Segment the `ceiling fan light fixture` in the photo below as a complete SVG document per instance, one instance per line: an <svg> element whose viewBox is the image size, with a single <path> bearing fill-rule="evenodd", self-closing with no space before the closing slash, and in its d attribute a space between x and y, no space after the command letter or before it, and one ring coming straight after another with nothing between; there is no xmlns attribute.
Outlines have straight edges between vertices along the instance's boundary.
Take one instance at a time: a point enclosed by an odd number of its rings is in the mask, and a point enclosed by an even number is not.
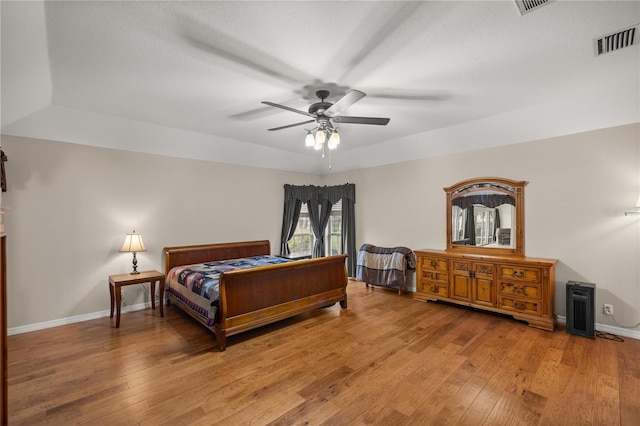
<svg viewBox="0 0 640 426"><path fill-rule="evenodd" d="M328 144L328 148L332 150L337 148L337 147L340 143L340 137L338 132L337 129L334 129L329 139Z"/></svg>
<svg viewBox="0 0 640 426"><path fill-rule="evenodd" d="M326 137L326 136L325 132L321 129L319 129L316 133L315 138L315 142L314 149L319 150L321 149L323 144L324 144Z"/></svg>
<svg viewBox="0 0 640 426"><path fill-rule="evenodd" d="M270 131L280 130L303 125L315 122L319 126L311 130L306 130L307 134L305 138L305 147L314 147L314 150L322 151L322 157L325 158L325 144L329 151L336 149L340 143L340 136L336 128L334 123L342 123L376 125L385 125L389 123L389 118L344 116L341 114L352 105L364 97L366 93L353 89L341 97L340 99L333 103L325 101L329 96L329 90L316 90L316 96L321 100L309 106L308 111L305 111L266 101L262 101L263 104L282 109L312 118L312 120L305 121L283 126L267 129Z"/></svg>
<svg viewBox="0 0 640 426"><path fill-rule="evenodd" d="M307 130L307 134L305 140L305 146L308 147L313 147L315 144L315 140L314 135L310 132L312 131Z"/></svg>

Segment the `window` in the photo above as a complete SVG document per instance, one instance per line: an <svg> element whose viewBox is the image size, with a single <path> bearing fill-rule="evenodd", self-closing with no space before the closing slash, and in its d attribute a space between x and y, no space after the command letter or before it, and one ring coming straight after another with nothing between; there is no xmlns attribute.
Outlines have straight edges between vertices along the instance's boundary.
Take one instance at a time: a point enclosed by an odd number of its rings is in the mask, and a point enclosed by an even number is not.
<svg viewBox="0 0 640 426"><path fill-rule="evenodd" d="M342 209L341 200L334 205L333 205L329 220L325 234L326 239L325 244L327 255L336 255L342 253Z"/></svg>
<svg viewBox="0 0 640 426"><path fill-rule="evenodd" d="M463 240L464 236L465 210L457 206L452 206L452 241L459 241Z"/></svg>
<svg viewBox="0 0 640 426"><path fill-rule="evenodd" d="M311 255L313 246L314 239L307 208L306 203L303 203L301 211L293 237L288 241L291 256L296 256Z"/></svg>
<svg viewBox="0 0 640 426"><path fill-rule="evenodd" d="M292 256L298 256L311 255L315 241L315 237L311 228L307 204L303 203L300 214L294 234L289 243L290 252ZM332 206L330 217L325 232L325 249L327 255L333 255L342 253L341 247L342 245L342 203L341 200Z"/></svg>
<svg viewBox="0 0 640 426"><path fill-rule="evenodd" d="M495 209L479 205L474 205L476 235L476 245L479 246L493 243L494 237Z"/></svg>

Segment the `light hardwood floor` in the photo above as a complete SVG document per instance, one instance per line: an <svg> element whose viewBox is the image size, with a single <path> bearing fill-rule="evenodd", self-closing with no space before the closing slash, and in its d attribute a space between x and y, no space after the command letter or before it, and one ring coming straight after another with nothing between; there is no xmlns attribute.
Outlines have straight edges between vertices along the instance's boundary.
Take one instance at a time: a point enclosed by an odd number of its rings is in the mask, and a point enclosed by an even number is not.
<svg viewBox="0 0 640 426"><path fill-rule="evenodd" d="M337 305L229 338L226 352L218 352L213 335L173 306L167 308L163 319L152 309L122 314L120 329L113 328L114 319L105 318L9 337L9 425L59 424L120 425L241 425L245 424L312 425L369 424L392 425L464 424L477 425L525 424L530 425L637 425L640 418L640 340L628 339L621 343L600 338L590 339L564 333L564 328L552 333L535 329L510 319L438 303L422 303L380 288L366 289L363 283L351 280L348 287L349 309L343 310Z"/></svg>

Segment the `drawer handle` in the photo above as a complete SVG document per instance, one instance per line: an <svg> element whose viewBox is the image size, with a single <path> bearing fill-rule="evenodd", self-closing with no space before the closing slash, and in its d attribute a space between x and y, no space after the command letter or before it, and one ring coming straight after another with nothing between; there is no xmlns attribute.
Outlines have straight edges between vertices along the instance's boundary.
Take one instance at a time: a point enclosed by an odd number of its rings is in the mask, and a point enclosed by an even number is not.
<svg viewBox="0 0 640 426"><path fill-rule="evenodd" d="M524 271L520 271L514 270L512 276L514 277L523 278L525 275Z"/></svg>
<svg viewBox="0 0 640 426"><path fill-rule="evenodd" d="M523 286L518 287L517 285L514 285L512 289L512 293L519 293L526 294L526 288Z"/></svg>
<svg viewBox="0 0 640 426"><path fill-rule="evenodd" d="M516 309L525 310L526 308L526 307L525 303L522 303L514 302L514 306Z"/></svg>
<svg viewBox="0 0 640 426"><path fill-rule="evenodd" d="M436 268L438 266L438 262L437 261L433 261L433 259L430 263L430 266L434 268Z"/></svg>
<svg viewBox="0 0 640 426"><path fill-rule="evenodd" d="M435 286L430 286L430 291L435 292L433 293L437 293L438 292L438 288Z"/></svg>
<svg viewBox="0 0 640 426"><path fill-rule="evenodd" d="M431 279L436 280L438 279L438 273L431 273L430 276Z"/></svg>

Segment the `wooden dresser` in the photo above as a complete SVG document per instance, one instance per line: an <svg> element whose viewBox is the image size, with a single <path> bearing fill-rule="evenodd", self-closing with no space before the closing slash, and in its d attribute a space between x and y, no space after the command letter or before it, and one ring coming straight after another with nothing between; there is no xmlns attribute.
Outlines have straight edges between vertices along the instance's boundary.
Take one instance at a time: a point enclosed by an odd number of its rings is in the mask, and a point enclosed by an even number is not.
<svg viewBox="0 0 640 426"><path fill-rule="evenodd" d="M515 319L525 321L531 326L546 330L553 331L557 324L557 317L555 313L555 266L558 260L552 259L455 253L436 250L417 250L416 287L414 299L422 301L439 300L499 313L510 315Z"/></svg>

